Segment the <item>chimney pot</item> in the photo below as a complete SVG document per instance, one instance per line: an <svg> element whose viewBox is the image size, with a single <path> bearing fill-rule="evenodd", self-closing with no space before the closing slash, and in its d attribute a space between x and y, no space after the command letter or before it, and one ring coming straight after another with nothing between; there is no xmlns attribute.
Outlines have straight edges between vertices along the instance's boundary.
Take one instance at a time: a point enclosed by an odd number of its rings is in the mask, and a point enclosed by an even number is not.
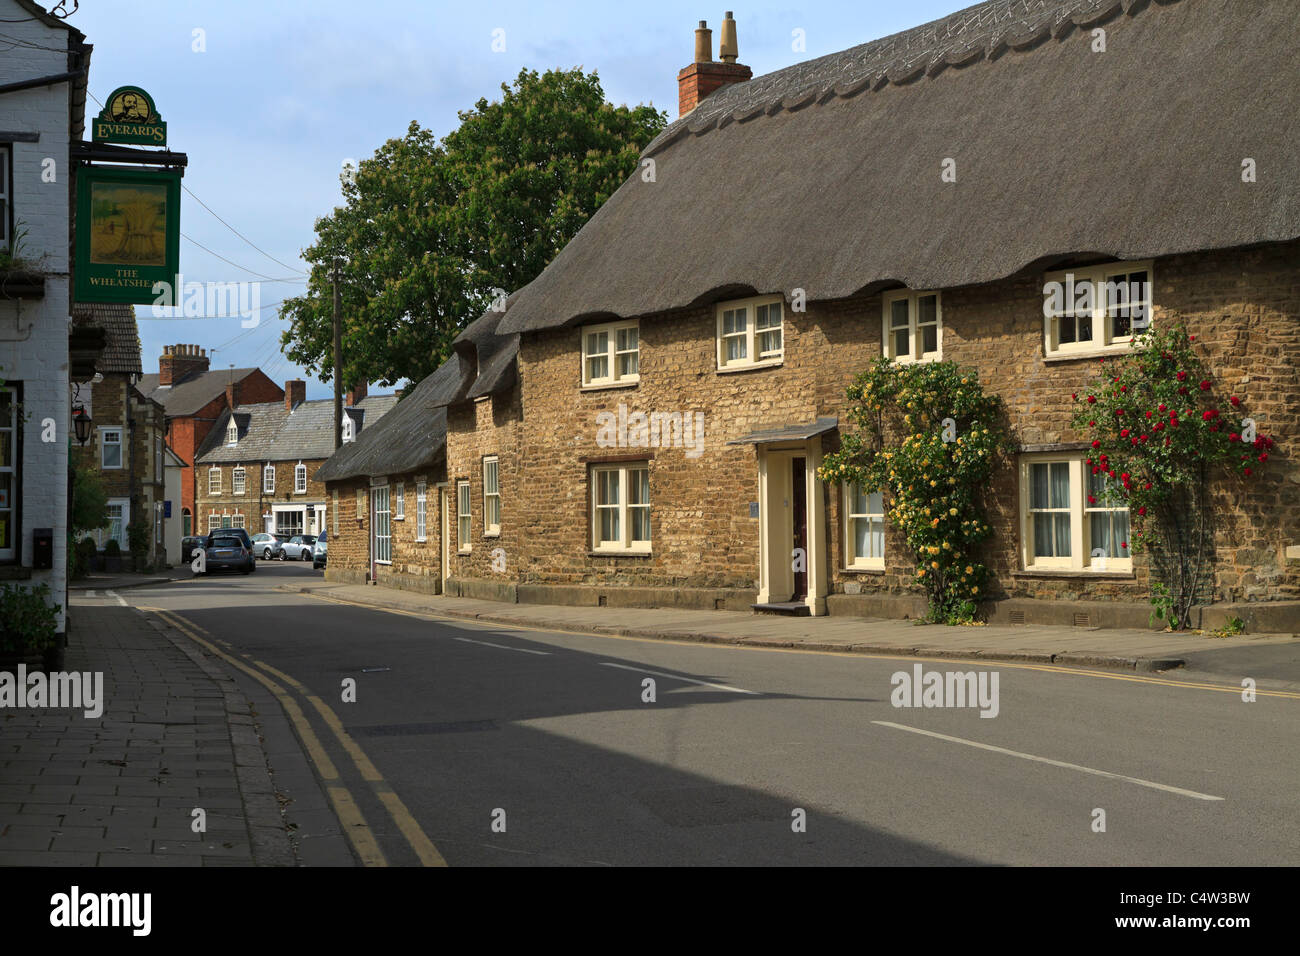
<svg viewBox="0 0 1300 956"><path fill-rule="evenodd" d="M284 387L285 397L285 406L286 410L291 412L295 406L305 400L305 391L306 385L304 380L287 380Z"/></svg>
<svg viewBox="0 0 1300 956"><path fill-rule="evenodd" d="M736 24L731 11L727 11L721 29L719 48L719 58L723 63L733 64L737 63L738 51Z"/></svg>
<svg viewBox="0 0 1300 956"><path fill-rule="evenodd" d="M695 46L694 63L712 63L712 31L707 28L707 21L701 20L695 32Z"/></svg>

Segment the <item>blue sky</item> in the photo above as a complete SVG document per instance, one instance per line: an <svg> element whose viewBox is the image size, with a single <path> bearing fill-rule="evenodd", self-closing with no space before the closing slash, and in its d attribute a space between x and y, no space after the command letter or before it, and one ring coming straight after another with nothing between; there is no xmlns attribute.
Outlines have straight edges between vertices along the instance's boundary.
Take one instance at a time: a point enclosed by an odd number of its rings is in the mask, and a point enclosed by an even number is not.
<svg viewBox="0 0 1300 956"><path fill-rule="evenodd" d="M168 128L169 146L190 156L184 183L202 201L282 266L245 243L186 194L182 201L181 266L187 282L292 278L307 268L298 253L313 242L313 223L341 202L338 174L345 159L366 159L386 139L402 135L413 119L441 136L456 127L458 112L482 97L494 99L519 70L580 67L598 72L608 99L617 104L650 103L676 117L676 74L693 56L693 29L701 18L714 30L714 53L727 0L656 3L453 3L431 0L350 2L319 0L85 0L70 19L94 45L89 90L102 102L118 85L141 85L151 93ZM801 4L763 0L733 8L737 20L740 61L761 74L914 26L968 5L952 0L871 0ZM212 368L259 366L277 382L304 376L311 399L332 395L329 387L288 362L279 351L280 323L273 303L304 288L302 282L262 282L260 325L248 331L238 318L152 319L149 307L138 307L145 371L155 371L163 344L192 343L216 350ZM493 52L493 32L504 29L505 52ZM204 52L195 52L195 30L202 30ZM803 32L805 51L794 50L796 30Z"/></svg>

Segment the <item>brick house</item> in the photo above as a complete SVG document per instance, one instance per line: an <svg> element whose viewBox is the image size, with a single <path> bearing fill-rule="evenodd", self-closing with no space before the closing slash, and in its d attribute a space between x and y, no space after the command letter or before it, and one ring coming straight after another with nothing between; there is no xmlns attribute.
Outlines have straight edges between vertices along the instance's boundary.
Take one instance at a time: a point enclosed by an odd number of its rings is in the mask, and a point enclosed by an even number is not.
<svg viewBox="0 0 1300 956"><path fill-rule="evenodd" d="M506 579L490 569L507 567L517 529L507 529L500 519L500 502L513 486L516 456L514 425L519 415L516 361L517 337L495 334L502 314L490 311L463 331L453 343L453 356L411 390L381 422L331 457L315 476L326 484L333 507L326 578L351 583L372 582L419 591L497 596ZM497 526L465 524L459 512L483 514L485 488Z"/></svg>
<svg viewBox="0 0 1300 956"><path fill-rule="evenodd" d="M138 386L141 392L162 405L166 411L167 443L185 465L182 469L180 511L183 535L197 533L198 524L193 521L197 480L194 467L196 454L225 411L237 403L270 403L284 401L284 392L258 368L244 368L210 371L210 355L198 345L178 344L164 347L164 354L159 358L159 372L142 375Z"/></svg>
<svg viewBox="0 0 1300 956"><path fill-rule="evenodd" d="M313 476L333 450L333 400L305 401L306 382L295 380L285 382L283 401L252 404L237 403L221 414L199 449L195 461L197 484L195 511L197 533L208 533L220 527L243 527L254 533L269 531L285 535L318 534L327 528L328 503L325 486ZM367 396L364 386L347 393L343 436L350 441L383 418L396 402L396 396Z"/></svg>
<svg viewBox="0 0 1300 956"><path fill-rule="evenodd" d="M1088 315L1045 313L1044 284L1066 275L1142 282L1150 298L1133 304L1156 328L1180 323L1197 335L1214 378L1246 400L1261 430L1281 437L1280 455L1246 498L1227 480L1216 482L1215 602L1249 602L1252 628L1293 628L1300 588L1300 473L1285 447L1300 421L1300 200L1295 98L1289 70L1300 27L1279 5L1101 0L990 0L932 23L747 81L728 23L722 70L712 63L708 30L696 32L696 63L681 72L681 117L644 151L641 166L539 276L512 298L494 333L518 338L516 399L495 395L490 410L458 402L447 408L446 479L470 492L452 520L470 525L470 555L447 554L440 571L460 593L556 603L733 608L766 605L807 613L915 617L925 601L911 585L914 563L879 494L820 480L817 464L840 443L847 385L880 355L901 362L950 360L973 368L1005 404L1017 453L989 486L990 621L1145 626L1148 568L1123 542L1127 512L1090 507L1083 438L1070 427L1071 395L1094 379L1098 358L1125 354L1133 330L1102 302ZM476 462L496 452L511 475L493 509L507 559L503 571L483 560L484 482ZM1055 508L1070 531L1047 543L1034 535L1040 515ZM806 549L806 570L791 567L792 548ZM1051 484L1050 502L1039 501L1041 478Z"/></svg>
<svg viewBox="0 0 1300 956"><path fill-rule="evenodd" d="M165 416L163 405L145 396L137 386L142 374L141 349L133 306L122 304L74 305L73 325L104 330L106 346L96 364L96 374L90 382L73 384L72 402L94 420L94 428L85 446L73 445L74 463L97 471L108 499L109 524L92 535L101 550L109 539L116 541L124 554L129 550L127 530L132 521L143 519L150 524L148 560L151 564L166 563L165 518L167 510L166 479Z"/></svg>

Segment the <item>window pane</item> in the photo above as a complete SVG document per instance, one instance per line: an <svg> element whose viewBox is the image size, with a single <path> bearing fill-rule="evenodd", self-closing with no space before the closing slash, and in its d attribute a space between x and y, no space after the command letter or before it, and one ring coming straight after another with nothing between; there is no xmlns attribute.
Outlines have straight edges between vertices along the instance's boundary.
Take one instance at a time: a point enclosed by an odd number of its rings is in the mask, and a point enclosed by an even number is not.
<svg viewBox="0 0 1300 956"><path fill-rule="evenodd" d="M937 352L938 348L937 343L937 325L930 325L922 328L923 343L922 348L923 353L932 353Z"/></svg>
<svg viewBox="0 0 1300 956"><path fill-rule="evenodd" d="M1030 466L1030 482L1031 494L1030 507L1035 510L1047 508L1049 499L1048 489L1049 485L1049 465L1044 463L1035 463Z"/></svg>
<svg viewBox="0 0 1300 956"><path fill-rule="evenodd" d="M639 374L639 352L631 352L618 357L618 373L620 377Z"/></svg>
<svg viewBox="0 0 1300 956"><path fill-rule="evenodd" d="M747 343L745 337L736 337L727 340L726 356L728 361L747 358Z"/></svg>
<svg viewBox="0 0 1300 956"><path fill-rule="evenodd" d="M598 473L599 503L605 505L615 505L619 503L619 472L606 470Z"/></svg>
<svg viewBox="0 0 1300 956"><path fill-rule="evenodd" d="M937 323L937 296L931 295L919 297L917 301L918 307L918 324Z"/></svg>
<svg viewBox="0 0 1300 956"><path fill-rule="evenodd" d="M1070 508L1069 464L1064 462L1051 463L1051 508Z"/></svg>
<svg viewBox="0 0 1300 956"><path fill-rule="evenodd" d="M634 328L624 328L617 331L617 349L620 351L626 351L638 348L638 329Z"/></svg>
<svg viewBox="0 0 1300 956"><path fill-rule="evenodd" d="M589 333L587 337L587 354L590 356L605 355L608 349L608 332L599 332L597 333Z"/></svg>
<svg viewBox="0 0 1300 956"><path fill-rule="evenodd" d="M907 329L903 328L894 332L893 357L906 357L910 356L910 338Z"/></svg>
<svg viewBox="0 0 1300 956"><path fill-rule="evenodd" d="M629 505L649 505L649 497L648 468L629 470Z"/></svg>
<svg viewBox="0 0 1300 956"><path fill-rule="evenodd" d="M600 527L600 538L601 542L620 541L619 514L616 508L601 508L600 513L601 522Z"/></svg>
<svg viewBox="0 0 1300 956"><path fill-rule="evenodd" d="M485 461L484 485L486 494L496 494L498 491L498 462L494 460Z"/></svg>
<svg viewBox="0 0 1300 956"><path fill-rule="evenodd" d="M589 380L596 380L608 377L608 360L606 356L591 357L587 361L587 375Z"/></svg>
<svg viewBox="0 0 1300 956"><path fill-rule="evenodd" d="M906 328L909 320L909 303L907 299L897 299L890 304L891 328Z"/></svg>
<svg viewBox="0 0 1300 956"><path fill-rule="evenodd" d="M631 541L636 542L648 542L650 538L650 529L649 525L650 513L648 507L629 507L629 518L631 525Z"/></svg>
<svg viewBox="0 0 1300 956"><path fill-rule="evenodd" d="M874 515L883 515L884 511L883 504L883 494L877 491L870 494L867 499L867 513Z"/></svg>
<svg viewBox="0 0 1300 956"><path fill-rule="evenodd" d="M850 491L850 502L849 506L851 514L858 515L867 513L867 496L859 485L852 485Z"/></svg>

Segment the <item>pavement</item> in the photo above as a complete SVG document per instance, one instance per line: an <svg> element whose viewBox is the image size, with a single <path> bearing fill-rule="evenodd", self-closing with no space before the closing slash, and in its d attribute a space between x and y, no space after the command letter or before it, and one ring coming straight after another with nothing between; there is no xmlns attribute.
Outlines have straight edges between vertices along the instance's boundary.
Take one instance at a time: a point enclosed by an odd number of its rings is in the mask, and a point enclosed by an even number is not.
<svg viewBox="0 0 1300 956"><path fill-rule="evenodd" d="M52 709L4 708L0 717L0 866L290 866L303 862L285 811L285 785L271 775L267 743L279 736L292 741L274 699L253 700L224 667L199 652L179 634L108 594L96 601L86 593L72 596L70 639L63 670L103 674L102 715L88 717L84 708ZM319 863L352 863L341 838ZM195 831L200 809L204 830Z"/></svg>
<svg viewBox="0 0 1300 956"><path fill-rule="evenodd" d="M168 568L152 573L119 573L93 572L70 581L68 587L70 592L93 592L112 591L163 584L172 581L192 577L191 569L187 565L174 568Z"/></svg>
<svg viewBox="0 0 1300 956"><path fill-rule="evenodd" d="M1223 652L1271 648L1290 656L1300 643L1294 635L1270 634L1213 638L1197 632L1177 634L1157 631L1031 625L958 627L852 617L796 617L714 610L648 609L520 604L433 595L384 587L296 581L284 584L284 589L364 606L549 630L815 651L902 655L929 658L1006 660L1152 671L1180 668L1191 658L1201 670L1214 671L1213 660Z"/></svg>

